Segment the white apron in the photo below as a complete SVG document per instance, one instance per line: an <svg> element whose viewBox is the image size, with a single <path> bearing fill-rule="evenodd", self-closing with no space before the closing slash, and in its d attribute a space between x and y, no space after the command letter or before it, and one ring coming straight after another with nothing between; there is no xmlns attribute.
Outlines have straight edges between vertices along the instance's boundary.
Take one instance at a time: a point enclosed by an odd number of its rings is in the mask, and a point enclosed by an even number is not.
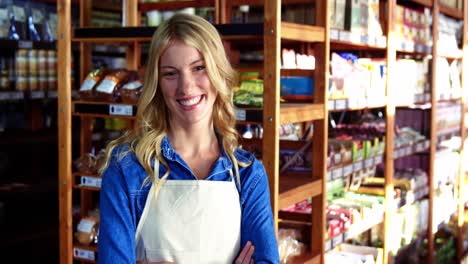
<svg viewBox="0 0 468 264"><path fill-rule="evenodd" d="M160 262L165 261L179 264L192 263L233 263L240 249L241 213L239 195L231 171L231 181L183 180L167 180L156 190L156 185L159 180L159 162L156 158L155 167L155 178L150 189L141 218L138 225L135 238L136 244L136 260L143 263Z"/></svg>

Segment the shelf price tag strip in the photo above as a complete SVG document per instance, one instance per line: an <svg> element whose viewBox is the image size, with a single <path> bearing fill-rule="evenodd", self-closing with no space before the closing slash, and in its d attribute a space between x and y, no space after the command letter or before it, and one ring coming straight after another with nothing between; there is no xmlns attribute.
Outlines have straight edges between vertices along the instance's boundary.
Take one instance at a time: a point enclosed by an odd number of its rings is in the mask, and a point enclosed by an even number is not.
<svg viewBox="0 0 468 264"><path fill-rule="evenodd" d="M18 44L18 48L23 49L31 49L33 46L33 42L31 41L19 41Z"/></svg>
<svg viewBox="0 0 468 264"><path fill-rule="evenodd" d="M102 179L100 178L93 177L89 176L81 176L80 185L81 186L88 187L101 188L102 183Z"/></svg>
<svg viewBox="0 0 468 264"><path fill-rule="evenodd" d="M111 105L113 104L109 105L109 114L112 115L128 116L132 116L133 114L133 110L131 105Z"/></svg>
<svg viewBox="0 0 468 264"><path fill-rule="evenodd" d="M246 121L246 110L239 109L235 109L235 114L236 120L241 121Z"/></svg>
<svg viewBox="0 0 468 264"><path fill-rule="evenodd" d="M74 248L73 251L74 257L88 260L95 261L96 259L95 254L93 251L85 249L78 248Z"/></svg>

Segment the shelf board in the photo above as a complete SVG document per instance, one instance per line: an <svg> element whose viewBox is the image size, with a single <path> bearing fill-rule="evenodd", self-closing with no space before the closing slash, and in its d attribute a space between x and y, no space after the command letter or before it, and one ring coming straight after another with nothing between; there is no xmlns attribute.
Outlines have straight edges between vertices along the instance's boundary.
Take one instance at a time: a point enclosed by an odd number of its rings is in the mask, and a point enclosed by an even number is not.
<svg viewBox="0 0 468 264"><path fill-rule="evenodd" d="M314 78L314 74L315 70L309 69L281 69L279 74L283 77L292 77L290 76L305 77ZM235 70L241 73L244 72L259 72L262 77L263 75L263 64L258 64L254 65L240 65L234 66Z"/></svg>
<svg viewBox="0 0 468 264"><path fill-rule="evenodd" d="M135 105L126 104L118 103L100 102L82 101L72 101L72 111L73 115L78 116L86 116L108 118L121 118L134 119L137 110Z"/></svg>
<svg viewBox="0 0 468 264"><path fill-rule="evenodd" d="M120 12L123 10L122 9L121 5L110 1L104 1L100 0L102 1L94 1L92 2L93 8L101 10L108 11ZM57 4L57 0L35 0L35 2L38 2L52 4ZM80 1L81 0L71 0L71 4L74 5L79 5Z"/></svg>
<svg viewBox="0 0 468 264"><path fill-rule="evenodd" d="M348 240L353 238L382 223L383 221L383 214L375 216L375 213L373 218L366 218L368 219L362 221L362 223L356 224L351 225L351 226L347 231L327 240L325 243L327 246L326 251L331 250Z"/></svg>
<svg viewBox="0 0 468 264"><path fill-rule="evenodd" d="M332 181L349 175L380 164L383 162L383 154L376 155L376 156L346 164L341 164L333 166L327 170L327 181Z"/></svg>
<svg viewBox="0 0 468 264"><path fill-rule="evenodd" d="M214 6L215 2L214 0L187 0L183 1L178 1L156 2L147 2L143 3L139 2L138 5L138 10L141 12L146 12L154 10L163 11L175 10L192 7L198 8L205 7L210 7Z"/></svg>
<svg viewBox="0 0 468 264"><path fill-rule="evenodd" d="M430 0L410 0L407 2L411 2L427 7L432 7L433 5L432 1Z"/></svg>
<svg viewBox="0 0 468 264"><path fill-rule="evenodd" d="M450 7L447 6L441 3L440 4L440 12L444 14L452 17L458 19L462 20L463 18L463 10L458 9Z"/></svg>
<svg viewBox="0 0 468 264"><path fill-rule="evenodd" d="M290 103L282 103L280 107L280 123L282 124L295 123L307 121L320 120L324 118L324 108L323 104ZM263 108L250 108L236 107L235 109L236 119L239 121L251 123L259 124L263 122Z"/></svg>
<svg viewBox="0 0 468 264"><path fill-rule="evenodd" d="M365 106L352 108L348 107L348 100L346 99L332 99L328 100L328 111L331 112L351 111L356 111L368 109L374 109L383 108L386 106L385 105Z"/></svg>
<svg viewBox="0 0 468 264"><path fill-rule="evenodd" d="M365 35L362 35L348 31L340 30L332 28L330 31L330 50L357 50L380 51L386 51L386 38L382 36L378 38Z"/></svg>
<svg viewBox="0 0 468 264"><path fill-rule="evenodd" d="M253 6L263 6L264 4L264 0L232 0L231 3L232 6L248 5ZM285 5L300 4L310 4L314 3L309 0L282 0L281 3L281 4Z"/></svg>
<svg viewBox="0 0 468 264"><path fill-rule="evenodd" d="M3 91L1 92L0 93L0 101L10 101L31 100L52 99L54 99L58 98L54 95L54 91L47 92L43 91L29 91L25 92L19 91Z"/></svg>
<svg viewBox="0 0 468 264"><path fill-rule="evenodd" d="M393 159L397 159L413 155L416 153L420 153L430 149L430 140L422 140L418 142L411 145L395 148L394 151Z"/></svg>
<svg viewBox="0 0 468 264"><path fill-rule="evenodd" d="M438 52L437 56L440 57L445 58L451 60L461 60L463 57L463 51L460 49L456 49L458 50L450 50L445 52Z"/></svg>
<svg viewBox="0 0 468 264"><path fill-rule="evenodd" d="M122 43L145 42L149 42L154 34L156 27L88 27L84 28L75 28L72 41L77 42L102 43ZM218 24L214 25L224 40L249 40L256 39L263 40L264 28L263 23L250 23L246 24ZM285 22L281 22L282 39L287 40L294 40L308 42L324 42L324 28L320 27Z"/></svg>
<svg viewBox="0 0 468 264"><path fill-rule="evenodd" d="M302 254L298 256L293 257L286 263L299 264L320 264L321 258L321 256L319 255L315 255L314 257L310 251L309 245L304 246L307 248L305 252Z"/></svg>
<svg viewBox="0 0 468 264"><path fill-rule="evenodd" d="M293 23L287 22L281 22L281 38L284 40L288 40L308 42L325 42L325 31L323 27L312 26Z"/></svg>
<svg viewBox="0 0 468 264"><path fill-rule="evenodd" d="M39 49L52 50L56 50L56 41L51 42L41 41L36 41L16 40L4 39L0 39L0 49L2 50L7 49L11 50L22 49Z"/></svg>
<svg viewBox="0 0 468 264"><path fill-rule="evenodd" d="M322 185L323 181L321 179L315 180L312 179L312 175L295 175L290 177L280 176L279 183L279 209L285 208L307 199L322 194Z"/></svg>

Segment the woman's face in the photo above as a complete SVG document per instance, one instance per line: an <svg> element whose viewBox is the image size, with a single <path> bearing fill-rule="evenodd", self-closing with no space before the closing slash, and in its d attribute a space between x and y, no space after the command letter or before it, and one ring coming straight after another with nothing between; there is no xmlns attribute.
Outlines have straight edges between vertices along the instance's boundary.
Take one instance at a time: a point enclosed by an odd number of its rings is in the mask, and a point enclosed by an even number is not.
<svg viewBox="0 0 468 264"><path fill-rule="evenodd" d="M217 93L210 81L202 54L195 48L186 44L181 41L173 41L161 55L159 67L159 84L166 104L169 110L171 126L183 126L192 125L201 122L211 123L213 107Z"/></svg>

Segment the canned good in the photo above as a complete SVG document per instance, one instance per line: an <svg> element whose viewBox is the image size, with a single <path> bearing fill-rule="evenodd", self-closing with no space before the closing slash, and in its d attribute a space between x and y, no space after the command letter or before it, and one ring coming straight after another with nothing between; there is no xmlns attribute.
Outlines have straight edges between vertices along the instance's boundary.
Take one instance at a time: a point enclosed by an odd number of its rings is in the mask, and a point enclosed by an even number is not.
<svg viewBox="0 0 468 264"><path fill-rule="evenodd" d="M16 65L16 75L19 76L27 76L28 74L28 51L23 49L21 49L17 51L16 56L16 61L15 59Z"/></svg>
<svg viewBox="0 0 468 264"><path fill-rule="evenodd" d="M29 88L29 78L24 76L17 76L16 81L16 90L21 91L27 91Z"/></svg>
<svg viewBox="0 0 468 264"><path fill-rule="evenodd" d="M38 54L37 50L31 49L28 53L28 59L29 71L29 75L33 75L37 76L38 74Z"/></svg>

